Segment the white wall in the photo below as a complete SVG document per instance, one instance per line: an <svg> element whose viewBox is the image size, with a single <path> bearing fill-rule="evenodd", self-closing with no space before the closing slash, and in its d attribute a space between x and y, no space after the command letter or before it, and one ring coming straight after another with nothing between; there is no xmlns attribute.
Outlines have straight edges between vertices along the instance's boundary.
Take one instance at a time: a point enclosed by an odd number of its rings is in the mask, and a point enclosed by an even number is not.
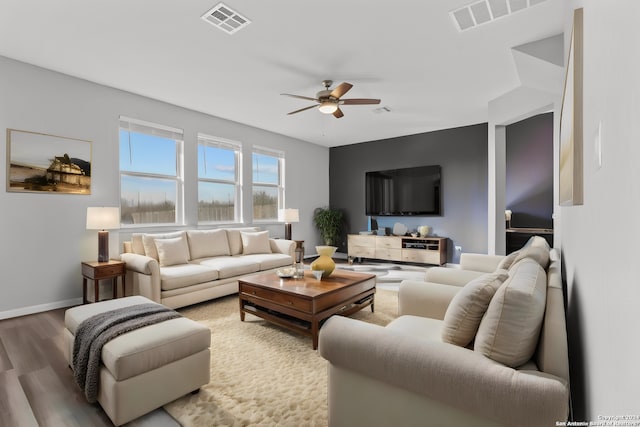
<svg viewBox="0 0 640 427"><path fill-rule="evenodd" d="M79 303L82 294L80 261L97 259L97 232L85 230L86 206L119 206L118 117L122 115L183 129L185 138L185 166L187 179L196 177L196 134L200 132L242 142L243 148L245 185L251 182L251 148L253 144L283 150L286 157L286 206L300 208L300 223L293 225L293 238L306 240L305 247L312 248L319 243L319 237L312 223L312 213L316 207L329 205L329 149L323 147L207 115L15 61L0 56L0 129L6 145L5 128L26 130L92 141L92 194L88 196L6 192L6 150L0 150L0 269L2 276L0 283L0 318L9 317ZM122 240L127 238L131 230L110 233L110 252L112 257L119 255ZM186 203L197 204L197 185L185 188ZM284 237L284 228L282 224L265 225L275 237ZM245 222L250 221L250 195L246 186L244 213ZM196 226L195 214L187 215L187 225Z"/></svg>
<svg viewBox="0 0 640 427"><path fill-rule="evenodd" d="M638 315L640 304L640 265L637 247L640 234L640 116L640 27L637 23L640 13L640 2L633 0L601 1L597 0L574 1L569 6L584 8L584 206L561 207L561 235L563 262L568 288L568 318L571 370L576 420L597 420L598 416L640 414L640 399L638 389L640 383ZM602 130L602 165L599 169L594 159L594 148L599 122ZM567 12L565 28L568 43L572 16Z"/></svg>

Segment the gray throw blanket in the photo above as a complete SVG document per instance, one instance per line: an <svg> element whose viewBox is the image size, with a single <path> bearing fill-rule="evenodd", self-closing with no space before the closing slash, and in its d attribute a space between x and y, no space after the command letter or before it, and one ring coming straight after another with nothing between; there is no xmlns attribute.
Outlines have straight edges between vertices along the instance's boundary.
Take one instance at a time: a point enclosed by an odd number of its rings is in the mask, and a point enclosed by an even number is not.
<svg viewBox="0 0 640 427"><path fill-rule="evenodd" d="M146 303L126 307L98 314L87 319L78 326L75 335L72 361L75 381L84 392L88 402L93 403L97 401L99 375L102 348L110 340L129 331L182 316L177 312L159 304Z"/></svg>

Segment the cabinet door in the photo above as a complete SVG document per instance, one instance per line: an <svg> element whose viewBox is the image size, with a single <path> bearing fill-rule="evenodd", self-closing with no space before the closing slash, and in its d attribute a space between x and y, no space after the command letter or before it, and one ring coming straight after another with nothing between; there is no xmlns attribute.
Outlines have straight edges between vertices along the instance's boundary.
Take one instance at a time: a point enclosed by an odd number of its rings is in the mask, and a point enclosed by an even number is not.
<svg viewBox="0 0 640 427"><path fill-rule="evenodd" d="M386 260L390 260L401 261L402 259L402 251L403 250L399 249L376 248L375 253L375 258Z"/></svg>
<svg viewBox="0 0 640 427"><path fill-rule="evenodd" d="M439 252L435 251L424 250L416 249L403 249L402 252L402 260L408 262L424 263L431 264L440 265L440 256Z"/></svg>
<svg viewBox="0 0 640 427"><path fill-rule="evenodd" d="M348 256L352 257L375 258L376 256L376 251L375 247L368 247L354 246L350 245L348 248Z"/></svg>
<svg viewBox="0 0 640 427"><path fill-rule="evenodd" d="M402 239L399 237L390 237L392 236L386 237L378 236L376 240L376 249L401 249L402 245Z"/></svg>

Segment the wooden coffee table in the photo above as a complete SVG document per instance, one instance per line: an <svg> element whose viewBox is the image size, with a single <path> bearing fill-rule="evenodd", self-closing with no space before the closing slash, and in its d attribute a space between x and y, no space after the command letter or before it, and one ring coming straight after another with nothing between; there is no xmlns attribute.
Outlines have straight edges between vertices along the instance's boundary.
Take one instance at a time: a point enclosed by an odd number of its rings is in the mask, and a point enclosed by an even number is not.
<svg viewBox="0 0 640 427"><path fill-rule="evenodd" d="M369 305L374 312L374 299L376 280L376 275L339 270L335 270L329 277L319 280L313 277L310 271L306 271L303 279L281 278L274 272L251 275L239 280L239 300L241 321L245 321L245 313L250 313L273 323L312 337L312 347L317 350L319 328L325 320L335 314L348 316Z"/></svg>

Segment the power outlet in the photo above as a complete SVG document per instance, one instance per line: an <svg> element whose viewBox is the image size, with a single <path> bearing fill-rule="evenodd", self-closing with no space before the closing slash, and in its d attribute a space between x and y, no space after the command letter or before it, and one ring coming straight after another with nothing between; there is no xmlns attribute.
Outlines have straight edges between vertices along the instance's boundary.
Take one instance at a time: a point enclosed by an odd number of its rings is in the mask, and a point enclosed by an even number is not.
<svg viewBox="0 0 640 427"><path fill-rule="evenodd" d="M456 253L457 252L462 252L462 247L460 246L455 246Z"/></svg>

